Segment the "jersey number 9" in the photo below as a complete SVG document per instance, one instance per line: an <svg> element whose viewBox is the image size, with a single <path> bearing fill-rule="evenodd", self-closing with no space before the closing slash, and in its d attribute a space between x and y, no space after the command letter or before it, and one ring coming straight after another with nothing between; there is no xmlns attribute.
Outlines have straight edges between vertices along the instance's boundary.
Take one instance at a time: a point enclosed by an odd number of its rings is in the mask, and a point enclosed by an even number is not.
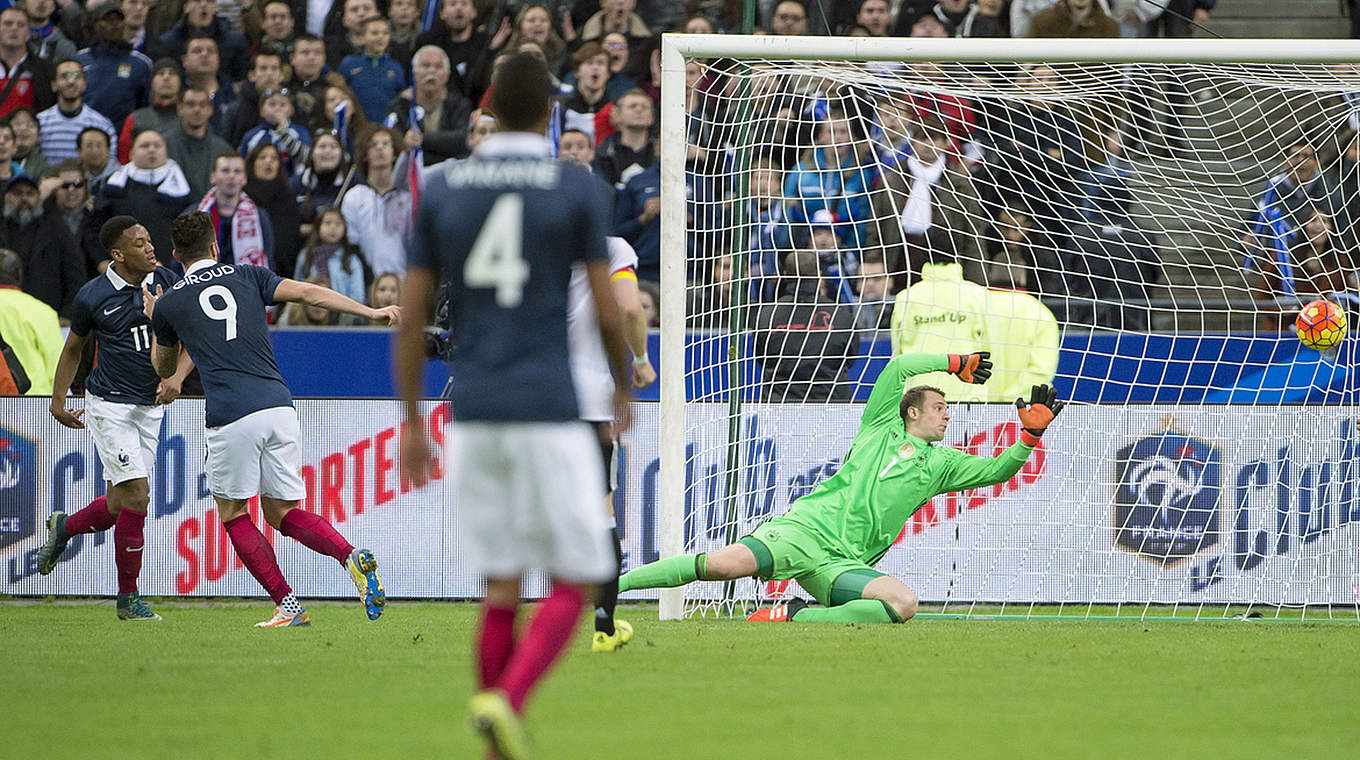
<svg viewBox="0 0 1360 760"><path fill-rule="evenodd" d="M237 337L237 304L231 291L222 285L211 285L201 291L198 300L203 313L211 319L225 322L225 341L231 341ZM214 297L220 298L223 305L219 308L214 302Z"/></svg>
<svg viewBox="0 0 1360 760"><path fill-rule="evenodd" d="M464 284L470 288L495 288L497 305L503 308L514 308L522 302L524 282L529 278L529 268L522 255L523 217L524 200L521 194L510 193L499 196L487 216L465 263L463 274Z"/></svg>

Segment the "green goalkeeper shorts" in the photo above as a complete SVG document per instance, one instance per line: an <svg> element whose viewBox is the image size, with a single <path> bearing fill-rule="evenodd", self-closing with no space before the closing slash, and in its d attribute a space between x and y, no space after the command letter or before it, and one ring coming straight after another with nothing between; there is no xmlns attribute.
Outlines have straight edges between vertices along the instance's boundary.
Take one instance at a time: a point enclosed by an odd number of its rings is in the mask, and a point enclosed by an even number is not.
<svg viewBox="0 0 1360 760"><path fill-rule="evenodd" d="M857 560L841 557L827 551L816 537L800 526L774 518L761 524L750 535L738 541L751 549L757 560L757 576L763 580L795 580L823 606L836 606L859 598L868 582L884 574Z"/></svg>

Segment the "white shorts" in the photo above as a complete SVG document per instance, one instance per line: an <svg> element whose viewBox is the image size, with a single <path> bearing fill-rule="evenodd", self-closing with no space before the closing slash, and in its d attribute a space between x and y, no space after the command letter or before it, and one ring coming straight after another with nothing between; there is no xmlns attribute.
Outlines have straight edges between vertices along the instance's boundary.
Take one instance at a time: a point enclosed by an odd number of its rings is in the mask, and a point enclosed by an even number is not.
<svg viewBox="0 0 1360 760"><path fill-rule="evenodd" d="M218 428L205 428L205 438L208 450L206 471L210 490L214 496L235 500L249 499L257 494L281 500L303 500L306 495L305 485L301 477L301 459L299 424L294 407L274 407L254 412Z"/></svg>
<svg viewBox="0 0 1360 760"><path fill-rule="evenodd" d="M599 368L584 366L585 362L572 361L572 369L574 388L577 399L580 419L590 422L614 421L613 396L615 388L612 375L606 367L602 372Z"/></svg>
<svg viewBox="0 0 1360 760"><path fill-rule="evenodd" d="M534 568L571 583L601 583L619 571L609 537L598 444L592 429L585 422L520 423L456 422L449 425L445 459L453 501L458 512L462 548L472 567L490 579L512 578Z"/></svg>
<svg viewBox="0 0 1360 760"><path fill-rule="evenodd" d="M147 478L154 467L160 427L165 407L157 405L141 405L109 401L87 393L84 419L103 467L105 479L114 485L140 478Z"/></svg>

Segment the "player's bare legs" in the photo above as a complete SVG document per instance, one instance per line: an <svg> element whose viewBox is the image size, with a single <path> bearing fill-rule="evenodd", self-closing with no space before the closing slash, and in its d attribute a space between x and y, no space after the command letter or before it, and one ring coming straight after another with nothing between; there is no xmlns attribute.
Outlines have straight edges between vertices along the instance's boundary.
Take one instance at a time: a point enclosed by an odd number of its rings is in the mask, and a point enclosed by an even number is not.
<svg viewBox="0 0 1360 760"><path fill-rule="evenodd" d="M259 623L256 627L284 627L309 625L309 618L293 594L279 567L273 549L249 516L246 500L227 499L222 497L214 497L217 504L219 515L238 557L269 595L276 605L275 613L270 620Z"/></svg>
<svg viewBox="0 0 1360 760"><path fill-rule="evenodd" d="M504 757L515 758L524 756L529 751L520 718L530 691L545 675L561 654L579 622L581 611L590 601L591 585L570 583L554 576L551 594L542 602L520 641L514 639L515 618L519 600L520 577L487 580L488 593L484 600L482 625L479 631L477 665L482 690L469 702L469 716L474 729L487 738L495 752Z"/></svg>
<svg viewBox="0 0 1360 760"><path fill-rule="evenodd" d="M737 543L708 554L686 554L662 559L631 571L623 576L618 583L620 592L637 589L677 587L698 580L732 580L754 576L758 570L757 559L751 549L743 544Z"/></svg>
<svg viewBox="0 0 1360 760"><path fill-rule="evenodd" d="M732 580L754 576L758 569L757 559L749 547L739 543L730 545L715 552L704 555L703 575L699 580Z"/></svg>
<svg viewBox="0 0 1360 760"><path fill-rule="evenodd" d="M881 601L891 606L901 620L905 621L915 616L919 603L918 597L914 591L898 579L885 575L874 579L867 584L861 594L861 599L871 599Z"/></svg>
<svg viewBox="0 0 1360 760"><path fill-rule="evenodd" d="M376 573L377 563L371 551L354 547L323 517L299 508L299 501L279 499L261 495L261 505L264 519L283 534L297 541L317 553L331 557L345 567L355 585L370 620L375 620L381 616L386 600L384 589Z"/></svg>
<svg viewBox="0 0 1360 760"><path fill-rule="evenodd" d="M915 616L918 606L918 599L914 591L897 579L886 575L878 575L865 583L856 598L828 607L809 606L807 602L796 598L774 607L760 610L748 617L747 621L770 622L792 621L801 623L816 622L843 623L901 623ZM853 571L839 575L839 579L857 576L861 580L866 576L861 572Z"/></svg>

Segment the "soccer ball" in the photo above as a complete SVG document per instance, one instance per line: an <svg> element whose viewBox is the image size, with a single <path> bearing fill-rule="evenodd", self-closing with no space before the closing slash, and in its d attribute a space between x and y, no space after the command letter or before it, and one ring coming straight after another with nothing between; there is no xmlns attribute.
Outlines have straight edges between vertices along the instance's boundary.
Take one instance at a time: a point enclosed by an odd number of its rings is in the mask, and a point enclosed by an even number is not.
<svg viewBox="0 0 1360 760"><path fill-rule="evenodd" d="M1333 348L1339 344L1346 335L1346 318L1343 310L1337 305L1325 299L1319 299L1309 303L1302 308L1295 322L1295 328L1299 339L1306 347L1318 350L1325 350Z"/></svg>

